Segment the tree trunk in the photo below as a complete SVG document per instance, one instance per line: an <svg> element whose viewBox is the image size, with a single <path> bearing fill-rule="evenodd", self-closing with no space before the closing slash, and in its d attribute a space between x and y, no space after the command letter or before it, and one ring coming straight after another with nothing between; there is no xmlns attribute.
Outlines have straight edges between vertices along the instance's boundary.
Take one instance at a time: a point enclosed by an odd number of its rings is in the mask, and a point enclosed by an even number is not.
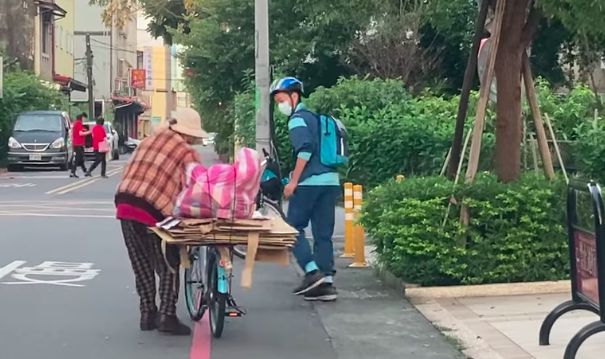
<svg viewBox="0 0 605 359"><path fill-rule="evenodd" d="M498 98L497 105L495 166L498 179L503 182L510 182L518 179L521 169L521 149L522 133L521 110L521 88L522 54L526 46L521 39L526 18L526 11L529 0L508 0L506 5L502 28L502 34L495 66Z"/></svg>

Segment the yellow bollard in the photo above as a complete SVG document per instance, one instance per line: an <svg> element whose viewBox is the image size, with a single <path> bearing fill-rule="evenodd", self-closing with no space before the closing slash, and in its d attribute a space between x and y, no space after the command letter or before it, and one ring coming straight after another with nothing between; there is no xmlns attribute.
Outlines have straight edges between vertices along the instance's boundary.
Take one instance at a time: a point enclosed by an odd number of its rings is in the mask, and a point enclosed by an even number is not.
<svg viewBox="0 0 605 359"><path fill-rule="evenodd" d="M360 224L356 223L355 222L353 231L354 235L354 250L355 254L353 263L348 267L357 268L364 268L368 266L365 257L365 237L363 228ZM354 217L356 222L359 220L362 203L363 199L362 197L363 187L360 185L355 185L353 189Z"/></svg>
<svg viewBox="0 0 605 359"><path fill-rule="evenodd" d="M353 193L353 184L348 182L344 184L344 202L345 214L344 237L344 252L341 256L341 258L353 258L354 254L354 216Z"/></svg>
<svg viewBox="0 0 605 359"><path fill-rule="evenodd" d="M403 181L404 179L405 181L405 176L403 175L397 175L396 177L396 181L399 182Z"/></svg>

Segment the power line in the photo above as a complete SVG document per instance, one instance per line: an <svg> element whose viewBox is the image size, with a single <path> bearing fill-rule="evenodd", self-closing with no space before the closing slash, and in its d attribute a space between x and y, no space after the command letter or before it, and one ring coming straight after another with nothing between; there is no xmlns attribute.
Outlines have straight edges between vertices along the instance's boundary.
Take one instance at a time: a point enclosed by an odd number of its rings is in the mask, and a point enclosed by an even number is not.
<svg viewBox="0 0 605 359"><path fill-rule="evenodd" d="M96 40L92 39L92 41L96 43L105 46L94 46L97 47L103 48L105 49L114 50L132 53L134 54L138 54L140 52L138 51L134 51L130 49L125 49L113 46L112 46L109 44Z"/></svg>

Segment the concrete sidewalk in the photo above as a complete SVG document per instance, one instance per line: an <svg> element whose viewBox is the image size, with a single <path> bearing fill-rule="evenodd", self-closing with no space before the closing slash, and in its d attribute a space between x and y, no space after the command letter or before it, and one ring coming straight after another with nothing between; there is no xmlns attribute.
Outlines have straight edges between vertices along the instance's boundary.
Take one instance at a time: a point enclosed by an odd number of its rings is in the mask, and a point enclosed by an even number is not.
<svg viewBox="0 0 605 359"><path fill-rule="evenodd" d="M596 315L581 311L567 313L555 323L550 338L551 346L539 346L538 339L539 331L542 321L551 310L561 303L570 299L570 294L550 294L546 295L530 295L423 300L414 304L431 322L459 340L465 348L464 352L468 357L476 359L553 359L562 358L566 347L572 337L584 326L599 319ZM580 348L576 359L601 359L605 348L605 334L596 334L585 342Z"/></svg>
<svg viewBox="0 0 605 359"><path fill-rule="evenodd" d="M455 342L444 336L403 297L402 293L386 286L376 277L372 268L356 269L348 268L351 260L338 258L342 252L342 240L336 238L335 245L337 273L334 280L340 296L336 303L315 303L314 306L327 333L338 358L373 359L411 358L418 359L453 359L464 358ZM369 246L366 253L371 257Z"/></svg>

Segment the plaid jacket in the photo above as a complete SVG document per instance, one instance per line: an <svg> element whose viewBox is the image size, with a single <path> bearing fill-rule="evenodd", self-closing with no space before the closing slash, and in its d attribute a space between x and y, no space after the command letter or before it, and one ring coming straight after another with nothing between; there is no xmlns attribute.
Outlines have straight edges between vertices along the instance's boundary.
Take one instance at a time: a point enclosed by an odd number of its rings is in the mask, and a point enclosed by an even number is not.
<svg viewBox="0 0 605 359"><path fill-rule="evenodd" d="M126 166L115 197L115 205L127 204L141 209L148 213L159 221L171 215L177 197L185 185L185 173L187 165L193 162L201 162L197 153L181 136L169 129L164 129L143 140L136 150Z"/></svg>

